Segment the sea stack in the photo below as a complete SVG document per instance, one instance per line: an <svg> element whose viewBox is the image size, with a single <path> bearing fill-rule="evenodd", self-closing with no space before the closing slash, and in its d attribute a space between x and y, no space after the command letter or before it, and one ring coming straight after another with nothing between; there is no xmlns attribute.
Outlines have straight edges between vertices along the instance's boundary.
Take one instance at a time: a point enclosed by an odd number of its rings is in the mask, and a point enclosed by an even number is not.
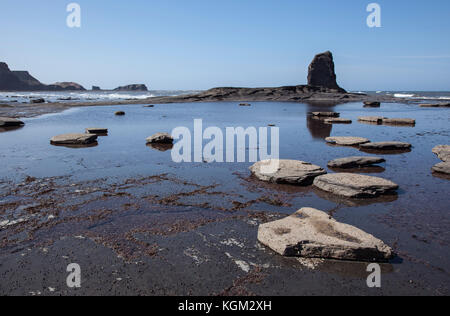
<svg viewBox="0 0 450 316"><path fill-rule="evenodd" d="M309 67L308 72L308 86L321 87L329 89L336 90L340 92L345 93L346 91L340 87L337 83L337 77L335 73L335 67L332 53L329 51L316 55L313 60Z"/></svg>

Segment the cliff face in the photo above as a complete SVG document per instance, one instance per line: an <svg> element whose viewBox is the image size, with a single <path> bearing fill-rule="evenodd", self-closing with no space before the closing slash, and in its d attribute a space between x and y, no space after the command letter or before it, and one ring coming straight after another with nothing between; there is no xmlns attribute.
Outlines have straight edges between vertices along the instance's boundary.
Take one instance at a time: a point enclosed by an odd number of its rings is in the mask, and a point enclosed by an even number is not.
<svg viewBox="0 0 450 316"><path fill-rule="evenodd" d="M11 71L6 63L0 61L0 91L53 91L76 90L86 90L80 85L75 83L69 82L58 83L51 85L47 85L43 84L37 79L30 75L28 71Z"/></svg>
<svg viewBox="0 0 450 316"><path fill-rule="evenodd" d="M337 77L335 71L335 66L332 53L328 51L327 52L316 55L313 60L309 67L308 72L308 85L311 86L319 87L336 90L340 92L347 92L337 84Z"/></svg>

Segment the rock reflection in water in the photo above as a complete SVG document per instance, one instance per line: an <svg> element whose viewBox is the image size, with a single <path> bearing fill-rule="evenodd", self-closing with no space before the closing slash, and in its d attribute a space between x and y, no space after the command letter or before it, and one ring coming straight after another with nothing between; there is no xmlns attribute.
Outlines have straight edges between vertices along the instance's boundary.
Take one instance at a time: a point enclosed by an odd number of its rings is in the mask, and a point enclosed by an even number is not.
<svg viewBox="0 0 450 316"><path fill-rule="evenodd" d="M173 144L161 143L148 143L147 146L153 149L158 151L165 152L173 149L174 145Z"/></svg>

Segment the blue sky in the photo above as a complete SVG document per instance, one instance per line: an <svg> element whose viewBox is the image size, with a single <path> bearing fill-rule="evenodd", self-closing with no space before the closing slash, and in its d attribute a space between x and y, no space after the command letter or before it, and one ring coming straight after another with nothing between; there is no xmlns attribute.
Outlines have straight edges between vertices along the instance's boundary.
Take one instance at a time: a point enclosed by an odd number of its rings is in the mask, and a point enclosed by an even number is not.
<svg viewBox="0 0 450 316"><path fill-rule="evenodd" d="M76 81L89 88L94 85L110 88L131 83L145 83L152 89L205 89L217 86L273 86L306 84L307 68L315 53L330 50L335 54L336 69L340 85L349 90L450 90L450 0L421 1L391 0L320 0L188 0L77 0L73 1L57 0L2 0L0 6L0 61L6 61L13 70L28 70L45 84L60 81ZM66 27L66 6L72 2L80 3L82 11L82 26L79 30ZM368 28L366 6L372 2L380 3L382 10L382 28Z"/></svg>

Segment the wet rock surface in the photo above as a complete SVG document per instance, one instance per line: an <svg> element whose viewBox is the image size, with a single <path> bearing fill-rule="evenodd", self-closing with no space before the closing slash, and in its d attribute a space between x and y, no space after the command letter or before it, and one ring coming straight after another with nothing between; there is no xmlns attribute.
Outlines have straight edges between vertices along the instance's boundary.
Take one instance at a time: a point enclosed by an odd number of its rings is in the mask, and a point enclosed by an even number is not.
<svg viewBox="0 0 450 316"><path fill-rule="evenodd" d="M439 145L435 147L432 149L433 153L437 155L439 159L443 161L444 162L449 162L450 160L450 145ZM0 120L1 122L1 117Z"/></svg>
<svg viewBox="0 0 450 316"><path fill-rule="evenodd" d="M446 161L448 162L443 162L436 165L432 168L433 171L439 173L443 174L450 175L450 161Z"/></svg>
<svg viewBox="0 0 450 316"><path fill-rule="evenodd" d="M258 241L267 246L279 254L285 256L296 256L308 258L317 258L347 260L366 261L387 261L393 257L393 250L380 240L369 234L353 226L337 222L337 221L324 212L311 208L303 208L292 215L286 218L273 222L260 225L258 232Z"/></svg>
<svg viewBox="0 0 450 316"><path fill-rule="evenodd" d="M320 175L326 174L326 171L320 167L307 162L292 160L268 160L255 163L250 169L253 175L260 180L273 183L283 183L297 185L310 185L313 181L314 178ZM270 166L277 166L275 170Z"/></svg>
<svg viewBox="0 0 450 316"><path fill-rule="evenodd" d="M340 113L334 112L312 112L311 114L316 117L329 118L338 118L340 115Z"/></svg>
<svg viewBox="0 0 450 316"><path fill-rule="evenodd" d="M376 101L366 101L365 103L364 101L364 106L370 108L377 108L381 107L381 103Z"/></svg>
<svg viewBox="0 0 450 316"><path fill-rule="evenodd" d="M329 162L328 165L331 168L357 168L369 166L376 164L379 164L385 162L385 159L377 157L357 156L353 157L349 157L336 159Z"/></svg>
<svg viewBox="0 0 450 316"><path fill-rule="evenodd" d="M98 136L94 134L79 134L73 133L75 134L64 134L52 137L50 141L51 145L87 145L92 144L96 142Z"/></svg>
<svg viewBox="0 0 450 316"><path fill-rule="evenodd" d="M362 117L358 117L358 121L363 122L367 122L379 124L382 124L384 119L386 119L385 117L375 116L360 116Z"/></svg>
<svg viewBox="0 0 450 316"><path fill-rule="evenodd" d="M25 125L24 122L21 121L17 119L13 118L4 117L0 117L0 127L17 127Z"/></svg>
<svg viewBox="0 0 450 316"><path fill-rule="evenodd" d="M339 137L329 137L325 140L329 143L344 146L357 146L363 144L368 143L371 141L369 139L360 137L341 137L337 136Z"/></svg>
<svg viewBox="0 0 450 316"><path fill-rule="evenodd" d="M174 140L172 136L170 134L166 133L157 133L151 136L146 139L147 144L172 144Z"/></svg>
<svg viewBox="0 0 450 316"><path fill-rule="evenodd" d="M101 135L108 134L108 129L106 128L86 128L85 131L88 134L98 134L96 135L100 134Z"/></svg>
<svg viewBox="0 0 450 316"><path fill-rule="evenodd" d="M327 124L352 124L352 120L351 119L341 118L328 118L323 121Z"/></svg>
<svg viewBox="0 0 450 316"><path fill-rule="evenodd" d="M383 119L382 123L386 125L415 125L416 123L417 122L413 119L401 118L386 118L384 119Z"/></svg>
<svg viewBox="0 0 450 316"><path fill-rule="evenodd" d="M338 173L334 174L328 174L317 177L314 181L314 186L324 191L332 193L341 196L352 198L376 197L383 194L390 194L397 190L399 186L391 181L381 178L363 175L348 173Z"/></svg>
<svg viewBox="0 0 450 316"><path fill-rule="evenodd" d="M409 149L413 146L411 144L404 142L390 141L392 142L372 142L360 145L360 148L364 149L377 150L402 150Z"/></svg>

